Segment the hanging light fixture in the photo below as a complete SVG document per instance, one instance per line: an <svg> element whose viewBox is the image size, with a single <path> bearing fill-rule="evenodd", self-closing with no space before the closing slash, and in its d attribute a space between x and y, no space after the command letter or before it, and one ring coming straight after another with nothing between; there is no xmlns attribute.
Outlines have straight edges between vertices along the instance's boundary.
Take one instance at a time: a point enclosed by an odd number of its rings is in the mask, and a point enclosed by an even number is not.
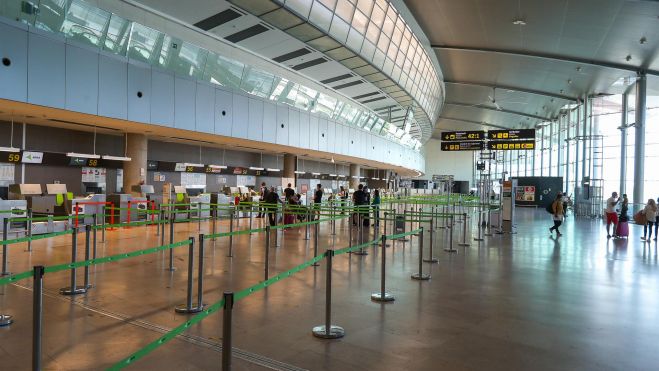
<svg viewBox="0 0 659 371"><path fill-rule="evenodd" d="M275 168L268 168L265 170L272 172L277 172L282 171L278 168L278 155L274 155L276 156L276 165L277 167Z"/></svg>
<svg viewBox="0 0 659 371"><path fill-rule="evenodd" d="M101 157L102 156L96 154L95 152L96 136L96 127L94 127L93 144L93 154L88 154L72 152L67 153L66 156L69 157L87 158L90 159L100 159Z"/></svg>
<svg viewBox="0 0 659 371"><path fill-rule="evenodd" d="M250 166L249 169L252 170L261 171L266 170L264 169L266 168L262 167L263 161L263 155L261 151L260 156L260 161L261 165L260 167Z"/></svg>
<svg viewBox="0 0 659 371"><path fill-rule="evenodd" d="M8 147L0 147L0 151L5 152L20 152L20 148L17 148L13 146L14 128L14 124L13 117L12 115L11 127L10 146Z"/></svg>

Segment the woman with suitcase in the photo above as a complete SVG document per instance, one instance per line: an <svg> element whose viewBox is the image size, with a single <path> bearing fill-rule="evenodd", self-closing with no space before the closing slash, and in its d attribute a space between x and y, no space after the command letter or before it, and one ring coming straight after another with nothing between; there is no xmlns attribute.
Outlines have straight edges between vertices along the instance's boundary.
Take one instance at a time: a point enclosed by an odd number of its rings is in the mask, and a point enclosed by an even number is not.
<svg viewBox="0 0 659 371"><path fill-rule="evenodd" d="M629 227L628 220L629 222L628 211L628 201L627 194L623 194L620 211L619 221L616 227L616 231L615 236L617 238L628 237L629 233ZM655 234L656 236L656 231Z"/></svg>

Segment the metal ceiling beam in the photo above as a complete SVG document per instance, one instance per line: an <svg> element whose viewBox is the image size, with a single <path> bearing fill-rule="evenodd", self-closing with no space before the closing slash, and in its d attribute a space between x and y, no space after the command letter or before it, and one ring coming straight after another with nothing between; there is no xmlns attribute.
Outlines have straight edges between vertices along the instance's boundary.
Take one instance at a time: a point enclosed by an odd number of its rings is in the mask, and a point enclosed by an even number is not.
<svg viewBox="0 0 659 371"><path fill-rule="evenodd" d="M444 116L440 116L437 121L442 120L451 120L456 121L485 126L501 129L512 129L514 128L508 127L506 127L485 122L481 122L470 120L465 119L448 117ZM441 128L437 127L436 126L434 130L441 130Z"/></svg>
<svg viewBox="0 0 659 371"><path fill-rule="evenodd" d="M510 114L522 116L536 119L546 121L552 120L552 118L540 116L532 114L528 114L523 112L515 111L504 109L499 109L482 105L475 105L467 103L455 102L445 102L444 105L450 105L466 107L472 108L483 109Z"/></svg>
<svg viewBox="0 0 659 371"><path fill-rule="evenodd" d="M477 47L456 46L446 45L431 45L431 48L438 50L459 51L502 54L507 55L528 57L532 58L559 61L587 65L629 71L637 73L643 72L649 75L659 76L659 70L647 70L642 67L598 60L546 53L507 49L501 49Z"/></svg>
<svg viewBox="0 0 659 371"><path fill-rule="evenodd" d="M448 80L444 80L444 84L459 85L472 86L476 86L490 88L494 88L506 90L510 90L528 94L539 95L559 99L571 101L576 101L579 97L571 97L566 95L551 93L552 92L542 91L536 90L513 86L495 84L483 82L454 81Z"/></svg>

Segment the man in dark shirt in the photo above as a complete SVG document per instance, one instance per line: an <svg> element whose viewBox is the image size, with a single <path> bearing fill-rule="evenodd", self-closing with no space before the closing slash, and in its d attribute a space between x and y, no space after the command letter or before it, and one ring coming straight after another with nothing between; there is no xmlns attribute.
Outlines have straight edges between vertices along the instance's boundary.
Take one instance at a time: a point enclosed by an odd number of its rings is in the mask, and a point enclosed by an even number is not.
<svg viewBox="0 0 659 371"><path fill-rule="evenodd" d="M313 200L314 202L314 208L316 211L317 217L319 220L320 216L320 210L322 199L323 193L322 186L321 184L317 184L317 186L316 191L315 191Z"/></svg>
<svg viewBox="0 0 659 371"><path fill-rule="evenodd" d="M261 182L260 193L260 202L258 203L264 203L265 201L266 196L268 192L268 189L265 182ZM257 216L257 218L262 218L264 217L267 210L262 206L259 207L259 212Z"/></svg>
<svg viewBox="0 0 659 371"><path fill-rule="evenodd" d="M292 187L292 183L288 183L287 188L284 189L284 195L287 201L295 195L295 191Z"/></svg>
<svg viewBox="0 0 659 371"><path fill-rule="evenodd" d="M353 215L353 225L357 226L357 213L364 207L361 205L368 205L367 196L363 189L364 188L362 184L358 184L358 191L353 192L353 198L352 196L353 203L356 211Z"/></svg>
<svg viewBox="0 0 659 371"><path fill-rule="evenodd" d="M277 224L277 214L278 202L283 204L276 191L274 187L271 187L269 191L266 194L265 202L270 226L273 226Z"/></svg>

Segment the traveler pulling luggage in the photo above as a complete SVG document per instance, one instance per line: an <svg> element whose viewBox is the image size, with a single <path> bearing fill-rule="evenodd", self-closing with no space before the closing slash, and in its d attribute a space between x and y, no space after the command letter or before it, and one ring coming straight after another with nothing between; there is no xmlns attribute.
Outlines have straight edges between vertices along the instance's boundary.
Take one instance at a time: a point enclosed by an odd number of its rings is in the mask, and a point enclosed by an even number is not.
<svg viewBox="0 0 659 371"><path fill-rule="evenodd" d="M620 238L629 236L629 225L627 221L619 221L619 222L616 229L616 237Z"/></svg>

